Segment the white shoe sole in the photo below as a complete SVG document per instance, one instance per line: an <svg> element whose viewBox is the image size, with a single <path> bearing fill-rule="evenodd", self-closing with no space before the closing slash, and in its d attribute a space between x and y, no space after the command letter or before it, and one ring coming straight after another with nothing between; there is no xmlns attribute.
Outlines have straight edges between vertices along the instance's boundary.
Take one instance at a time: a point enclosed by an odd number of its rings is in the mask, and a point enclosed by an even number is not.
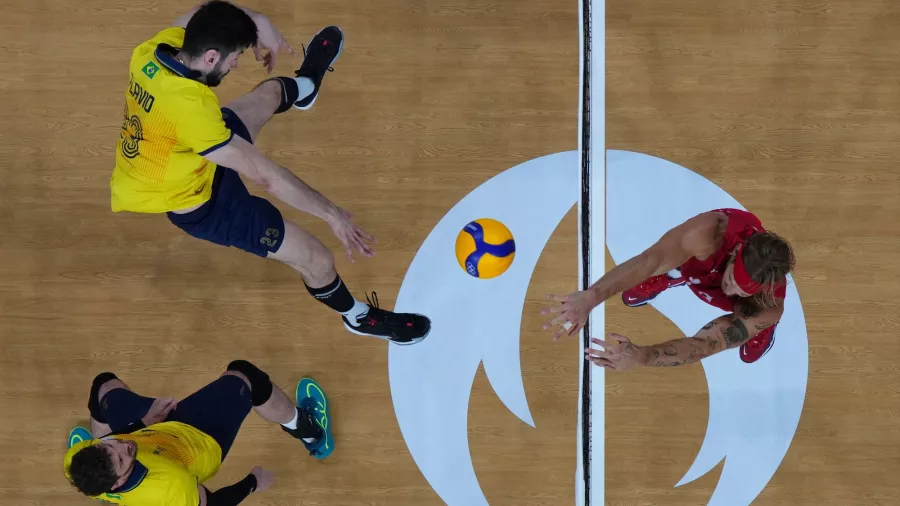
<svg viewBox="0 0 900 506"><path fill-rule="evenodd" d="M344 40L343 32L338 26L338 29L341 33L341 42L337 53L332 61L329 65L329 67L335 63L338 59L342 51ZM301 107L297 106L296 103L293 107L298 110L307 110L311 108L315 103L318 97L319 92L314 92L315 94L312 101L308 105ZM315 38L318 33L309 40L308 46L311 46L312 42Z"/></svg>

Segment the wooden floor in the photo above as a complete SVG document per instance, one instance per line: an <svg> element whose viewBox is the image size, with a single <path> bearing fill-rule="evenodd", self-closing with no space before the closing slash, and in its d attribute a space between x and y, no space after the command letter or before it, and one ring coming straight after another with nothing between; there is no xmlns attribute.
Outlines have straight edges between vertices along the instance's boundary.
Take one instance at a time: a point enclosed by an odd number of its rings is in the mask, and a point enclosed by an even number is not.
<svg viewBox="0 0 900 506"><path fill-rule="evenodd" d="M387 377L387 345L346 333L337 319L307 294L299 277L281 265L187 238L161 216L112 214L108 188L131 49L180 15L184 2L0 1L0 285L0 504L36 506L86 504L61 476L65 434L73 423L84 423L90 379L109 369L144 394L184 396L216 377L230 359L250 358L287 389L304 374L315 377L331 393L339 450L325 463L286 449L284 435L252 414L212 488L231 483L259 464L276 472L276 486L245 504L428 505L441 503L410 458L394 417ZM795 278L804 306L810 340L810 379L800 427L783 464L754 505L896 505L900 494L900 344L900 262L900 91L900 6L890 1L711 0L607 2L607 147L653 154L690 168L717 183L794 245L798 260ZM338 253L338 269L357 296L375 289L383 306L392 307L407 266L432 227L459 199L494 174L538 156L577 148L578 17L576 1L516 0L361 1L350 4L308 0L301 3L258 1L245 4L269 14L298 50L322 25L339 24L347 35L343 54L313 110L280 115L266 128L259 144L271 157L353 212L379 240L377 257L351 265ZM549 244L532 279L523 320L522 361L525 385L537 429L528 428L507 411L479 372L470 405L470 444L479 481L492 505L573 505L578 367L576 341L553 343L539 327L542 295L576 288L576 215L572 211ZM700 366L607 375L607 503L613 505L705 505L716 484L718 472L674 490L703 441L708 404ZM607 309L607 326L645 343L672 338L678 331L653 311L631 311L612 300ZM266 77L249 55L218 91L224 104ZM336 248L327 227L295 212L285 211ZM284 76L298 63L284 58L276 70Z"/></svg>

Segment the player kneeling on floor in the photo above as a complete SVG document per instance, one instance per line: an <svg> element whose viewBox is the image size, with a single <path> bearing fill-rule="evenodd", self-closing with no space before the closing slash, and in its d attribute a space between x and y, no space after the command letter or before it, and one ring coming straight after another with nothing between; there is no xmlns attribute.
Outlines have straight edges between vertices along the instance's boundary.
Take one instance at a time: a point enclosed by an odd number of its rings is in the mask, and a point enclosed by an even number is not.
<svg viewBox="0 0 900 506"><path fill-rule="evenodd" d="M134 506L152 505L169 506L235 506L255 491L263 491L272 485L273 475L257 466L240 482L211 492L203 484L217 473L251 408L267 421L278 423L287 434L301 441L312 457L324 459L335 449L330 427L328 401L321 387L313 380L305 378L297 384L295 405L285 393L271 382L268 375L249 362L238 359L230 363L221 377L176 404L173 398L149 398L134 393L112 373L106 372L96 376L91 388L88 403L91 431L77 426L69 435L69 446L64 462L65 475L72 485L84 494L104 502Z"/></svg>

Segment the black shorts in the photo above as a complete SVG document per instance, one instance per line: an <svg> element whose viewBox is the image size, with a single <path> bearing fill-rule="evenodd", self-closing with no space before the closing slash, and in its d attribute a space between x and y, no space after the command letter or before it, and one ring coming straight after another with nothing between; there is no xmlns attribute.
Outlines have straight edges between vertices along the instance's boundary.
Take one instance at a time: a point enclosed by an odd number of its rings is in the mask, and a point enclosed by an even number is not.
<svg viewBox="0 0 900 506"><path fill-rule="evenodd" d="M250 387L239 377L226 374L179 402L166 420L184 423L201 431L213 438L221 446L223 460L229 451L244 420L252 408ZM124 388L118 388L109 391L100 401L100 407L107 422L113 432L121 430L131 423L143 418L148 412L153 402L153 398L144 397Z"/></svg>
<svg viewBox="0 0 900 506"><path fill-rule="evenodd" d="M285 225L281 212L268 200L251 195L237 172L232 169L220 166L216 169L211 198L196 210L184 214L166 213L169 220L185 232L194 237L224 246L235 247L262 257L277 252L283 241ZM252 143L249 131L237 115L229 109L223 108L222 113L226 126L236 135Z"/></svg>

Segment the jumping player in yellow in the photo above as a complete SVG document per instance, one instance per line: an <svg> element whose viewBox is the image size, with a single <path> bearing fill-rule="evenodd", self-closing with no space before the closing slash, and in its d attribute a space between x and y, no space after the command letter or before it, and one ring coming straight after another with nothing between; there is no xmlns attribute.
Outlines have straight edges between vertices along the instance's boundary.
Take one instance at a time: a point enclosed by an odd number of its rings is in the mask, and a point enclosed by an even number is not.
<svg viewBox="0 0 900 506"><path fill-rule="evenodd" d="M134 393L112 373L103 373L94 378L87 405L91 416L91 432L78 427L69 435L69 449L64 458L64 471L71 484L85 495L109 503L135 506L235 506L253 492L266 490L273 482L272 474L257 466L241 481L213 492L202 485L216 474L234 442L243 421L252 407L263 419L280 424L285 432L302 442L312 456L323 460L334 451L334 442L331 434L328 400L316 381L306 378L297 383L296 407L281 390L271 382L268 375L246 360L236 360L229 364L225 373L216 380L178 403L170 398L147 398Z"/></svg>
<svg viewBox="0 0 900 506"><path fill-rule="evenodd" d="M403 346L423 340L430 330L430 320L423 315L394 313L378 308L377 296L368 304L356 301L335 270L333 254L312 234L282 217L280 210L267 200L250 194L242 181L242 176L262 186L268 193L295 208L325 220L343 244L352 262L354 250L367 257L374 254L369 244L375 239L352 222L349 213L264 156L253 143L272 116L292 109L308 110L318 98L322 81L341 51L344 37L340 29L331 25L312 37L296 76L266 79L251 91L221 109L213 90L236 65L239 57L249 47L271 72L279 51L293 51L269 20L261 14L218 0L200 5L133 51L121 133L116 150L116 164L110 181L113 212L165 213L171 222L191 236L220 245L238 248L258 256L277 260L299 271L310 295L342 315L346 327L353 333L377 337Z"/></svg>

